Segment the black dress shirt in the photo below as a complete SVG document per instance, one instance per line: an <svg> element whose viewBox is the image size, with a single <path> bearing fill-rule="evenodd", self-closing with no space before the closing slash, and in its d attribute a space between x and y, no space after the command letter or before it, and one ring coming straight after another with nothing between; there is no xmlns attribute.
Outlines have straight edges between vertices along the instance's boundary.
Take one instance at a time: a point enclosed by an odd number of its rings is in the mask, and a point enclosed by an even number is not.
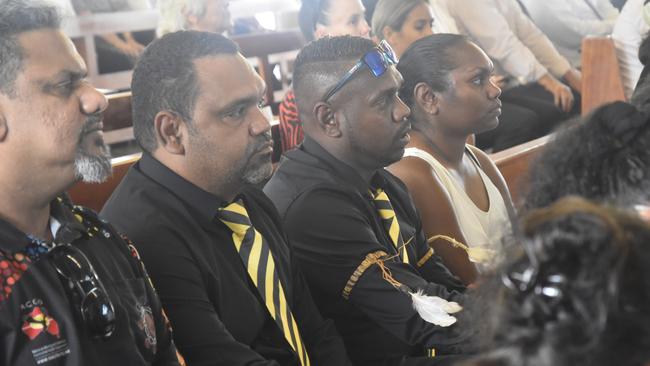
<svg viewBox="0 0 650 366"><path fill-rule="evenodd" d="M27 235L4 220L0 220L0 365L86 366L145 365L179 365L167 322L161 310L160 303L137 256L113 228L100 220L94 212L72 204L64 197L51 202L51 215L60 225L52 242L43 241ZM68 243L85 255L105 289L115 309L116 327L111 337L106 340L98 339L89 333L79 311L82 300L74 300L75 292L68 293L52 261L51 247Z"/></svg>
<svg viewBox="0 0 650 366"><path fill-rule="evenodd" d="M152 278L174 329L174 340L189 365L299 365L299 360L269 313L234 246L230 229L216 218L218 208L226 204L221 199L198 188L172 171L147 154L129 171L103 209L102 214L133 239ZM267 241L275 259L276 270L285 288L286 297L295 317L313 365L349 365L342 342L331 321L324 321L314 304L303 277L294 263L275 209L272 204L260 190L252 187L245 187L240 194L253 225Z"/></svg>
<svg viewBox="0 0 650 366"><path fill-rule="evenodd" d="M444 328L425 322L413 308L410 297L398 291L384 279L378 265L369 266L354 283L356 272L369 253L384 252L392 256L396 250L373 204L370 191L380 188L387 193L396 214L404 241L410 241L407 248L411 264L403 264L399 258L386 262L395 279L413 289L422 289L428 294L462 302L464 286L451 274L427 245L418 214L403 183L383 169L375 174L369 185L350 167L335 158L314 141L307 138L298 149L287 152L278 169L263 190L277 207L291 245L322 314L334 320L354 363L362 365L399 365L405 356L424 356L427 349L435 348L438 353L457 353L456 345L462 337L456 334L455 326ZM348 297L344 295L344 288L354 282Z"/></svg>

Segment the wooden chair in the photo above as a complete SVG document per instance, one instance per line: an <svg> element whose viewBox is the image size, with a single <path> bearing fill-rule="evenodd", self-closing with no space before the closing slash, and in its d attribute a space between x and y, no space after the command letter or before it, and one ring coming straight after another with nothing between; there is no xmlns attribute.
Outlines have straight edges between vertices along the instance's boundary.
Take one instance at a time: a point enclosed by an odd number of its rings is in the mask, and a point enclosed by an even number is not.
<svg viewBox="0 0 650 366"><path fill-rule="evenodd" d="M620 74L620 69L613 40L609 37L584 37L582 44L582 54L581 58L582 66L582 114L585 115L600 106L607 103L626 100L623 85Z"/></svg>

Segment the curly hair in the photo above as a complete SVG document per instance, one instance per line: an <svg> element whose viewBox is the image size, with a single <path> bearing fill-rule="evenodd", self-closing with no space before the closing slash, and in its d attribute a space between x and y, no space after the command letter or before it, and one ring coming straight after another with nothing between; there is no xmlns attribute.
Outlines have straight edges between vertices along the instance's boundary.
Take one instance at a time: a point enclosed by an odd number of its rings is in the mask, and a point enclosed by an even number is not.
<svg viewBox="0 0 650 366"><path fill-rule="evenodd" d="M580 123L561 132L549 143L531 167L528 178L530 183L524 205L527 210L546 206L567 195L578 195L594 201L611 203L618 205L629 206L650 200L650 116L627 103L616 102L599 108Z"/></svg>
<svg viewBox="0 0 650 366"><path fill-rule="evenodd" d="M602 365L639 366L650 361L650 248L650 226L635 215L589 202L578 197L568 197L549 207L531 212L523 221L522 245L511 247L512 255L479 289L474 304L468 307L468 312L480 320L471 323L485 325L480 329L482 339L487 340L483 346L488 351L468 365L539 366L598 366ZM485 304L492 304L488 311Z"/></svg>

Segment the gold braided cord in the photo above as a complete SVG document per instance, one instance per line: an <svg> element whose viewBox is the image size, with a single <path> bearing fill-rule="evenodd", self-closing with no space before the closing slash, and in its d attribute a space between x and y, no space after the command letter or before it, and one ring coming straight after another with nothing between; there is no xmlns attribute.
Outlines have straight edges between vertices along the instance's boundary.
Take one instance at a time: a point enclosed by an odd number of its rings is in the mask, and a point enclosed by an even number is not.
<svg viewBox="0 0 650 366"><path fill-rule="evenodd" d="M434 242L435 240L440 239L444 240L452 244L453 247L460 248L467 252L469 252L469 247L453 238L445 235L439 234L441 235L437 235L430 237L427 241L427 243L430 244Z"/></svg>
<svg viewBox="0 0 650 366"><path fill-rule="evenodd" d="M426 254L419 260L418 259L417 266L420 267L421 267L433 256L434 252L432 248L429 248Z"/></svg>
<svg viewBox="0 0 650 366"><path fill-rule="evenodd" d="M387 256L387 253L383 251L378 251L367 254L366 256L359 266L355 270L347 282L342 294L343 298L347 300L348 299L353 288L356 284L361 275L372 265L376 263L381 258Z"/></svg>

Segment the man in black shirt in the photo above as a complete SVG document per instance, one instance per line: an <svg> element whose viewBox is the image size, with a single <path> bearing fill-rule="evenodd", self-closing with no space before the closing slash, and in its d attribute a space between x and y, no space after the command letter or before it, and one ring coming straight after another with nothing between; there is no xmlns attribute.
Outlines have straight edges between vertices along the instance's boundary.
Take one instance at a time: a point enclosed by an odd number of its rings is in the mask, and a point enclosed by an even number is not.
<svg viewBox="0 0 650 366"><path fill-rule="evenodd" d="M378 47L370 41L354 37L335 37L316 41L302 49L295 62L294 87L306 138L300 148L286 153L278 169L264 190L278 208L290 242L321 312L334 320L354 363L360 365L438 364L444 357L429 358L435 353L454 354L463 338L453 326L446 328L427 322L415 311L410 297L399 284L385 280L391 277L413 292L421 290L430 295L461 302L463 286L443 265L427 244L417 212L403 183L382 168L401 158L408 138L410 109L396 96L403 79L394 66L395 61L389 48L384 45Z"/></svg>
<svg viewBox="0 0 650 366"><path fill-rule="evenodd" d="M101 115L107 104L106 98L84 80L86 68L71 42L59 29L59 18L55 8L32 6L20 0L0 1L0 157L0 289L0 365L98 365L178 365L175 347L159 301L135 250L108 225L89 210L71 204L62 193L80 179L95 182L104 180L111 172L110 156L101 134Z"/></svg>
<svg viewBox="0 0 650 366"><path fill-rule="evenodd" d="M272 145L269 122L260 110L265 92L263 81L240 54L233 42L219 34L185 31L166 35L148 47L136 66L132 84L135 136L145 151L141 160L130 170L101 213L133 238L150 272L175 331L175 341L189 365L350 365L343 344L332 322L323 320L312 300L301 273L297 270L274 206L260 190L251 187L270 176Z"/></svg>

